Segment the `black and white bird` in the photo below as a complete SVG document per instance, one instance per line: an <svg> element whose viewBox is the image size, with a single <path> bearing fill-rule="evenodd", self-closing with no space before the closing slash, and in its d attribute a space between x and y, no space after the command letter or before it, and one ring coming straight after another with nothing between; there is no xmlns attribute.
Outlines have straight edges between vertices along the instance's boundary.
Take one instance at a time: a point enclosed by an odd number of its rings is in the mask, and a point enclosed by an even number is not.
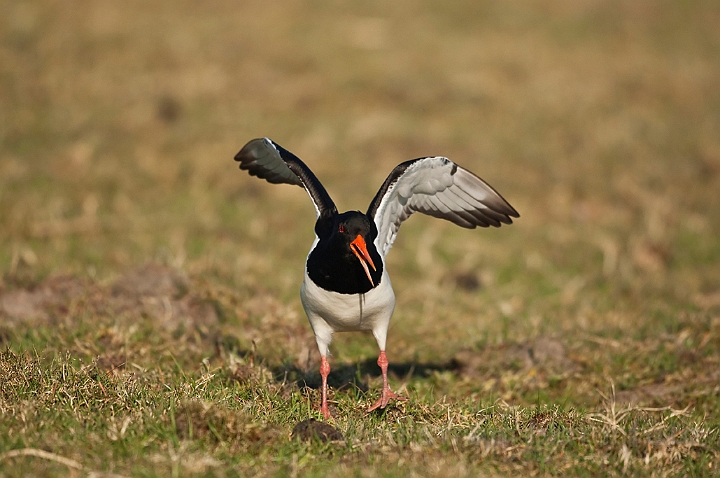
<svg viewBox="0 0 720 478"><path fill-rule="evenodd" d="M315 239L307 258L303 283L300 290L301 301L315 335L321 358L322 396L321 411L327 420L330 416L327 401L327 378L330 372L328 359L329 347L334 332L355 331L372 331L380 350L377 362L382 371L383 387L380 398L368 409L385 408L391 399L406 400L389 389L387 376L386 337L390 319L394 311L395 297L386 267L385 258L403 221L416 211L447 220L465 228L486 227L512 223L511 217L520 217L515 209L485 181L444 157L425 157L403 162L393 169L371 202L366 212L350 211L340 214L331 198L314 174L298 157L267 138L250 140L233 158L240 163L240 168L271 183L285 183L301 186L307 191L316 209Z"/></svg>

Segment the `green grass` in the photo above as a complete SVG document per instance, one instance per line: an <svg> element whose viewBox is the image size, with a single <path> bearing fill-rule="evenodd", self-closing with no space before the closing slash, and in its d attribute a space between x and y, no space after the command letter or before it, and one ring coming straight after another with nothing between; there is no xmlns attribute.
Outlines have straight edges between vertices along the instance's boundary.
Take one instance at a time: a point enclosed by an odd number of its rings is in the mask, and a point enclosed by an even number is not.
<svg viewBox="0 0 720 478"><path fill-rule="evenodd" d="M127 476L399 476L560 475L715 476L720 465L720 89L720 10L715 2L477 2L313 3L221 2L86 3L0 2L0 352L0 476L111 474ZM488 180L523 215L513 226L472 232L431 218L414 216L404 224L387 262L398 300L388 339L392 386L410 398L380 413L366 414L381 385L374 338L363 334L338 334L332 347L331 422L345 438L331 444L292 438L294 425L318 414L319 355L298 298L304 260L312 240L313 208L301 188L269 185L238 170L231 158L248 139L268 135L304 159L324 183L340 209L364 209L387 174L400 161L426 155L444 154Z"/></svg>
<svg viewBox="0 0 720 478"><path fill-rule="evenodd" d="M3 440L8 449L27 450L28 444L54 455L30 463L38 473L59 473L64 470L59 457L69 457L85 469L136 475L202 474L221 471L239 476L256 471L262 462L262 474L285 474L300 471L308 475L378 466L377 474L394 475L413 471L440 474L444 467L466 474L485 470L552 473L562 470L575 474L647 472L647 462L670 472L706 473L713 459L707 444L717 442L716 429L692 420L688 409L656 408L617 408L612 396L598 412L581 411L566 404L513 406L502 400L488 401L475 393L451 401L411 392L412 401L378 415L366 415L355 402L364 395L350 392L335 395L338 409L345 411L334 423L345 432L345 441L326 444L288 439L287 424L315 413L308 400L318 395L274 380L266 368L233 358L230 365L217 365L209 361L194 370L183 370L178 363L174 374L138 369L121 377L91 365L77 364L67 355L48 360L7 351L2 354L3 375L11 378L2 384L3 401L18 404L3 411ZM6 468L7 476L22 476L25 471Z"/></svg>

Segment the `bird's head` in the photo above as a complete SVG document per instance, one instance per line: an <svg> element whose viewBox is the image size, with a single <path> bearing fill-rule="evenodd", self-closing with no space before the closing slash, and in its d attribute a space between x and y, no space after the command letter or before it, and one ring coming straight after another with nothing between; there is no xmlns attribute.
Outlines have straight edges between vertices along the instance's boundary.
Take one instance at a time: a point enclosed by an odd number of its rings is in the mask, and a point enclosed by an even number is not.
<svg viewBox="0 0 720 478"><path fill-rule="evenodd" d="M373 287L376 285L372 277L370 270L377 271L376 266L367 247L374 247L372 242L377 233L374 225L366 215L358 211L352 211L337 215L333 234L338 242L340 242L359 262Z"/></svg>

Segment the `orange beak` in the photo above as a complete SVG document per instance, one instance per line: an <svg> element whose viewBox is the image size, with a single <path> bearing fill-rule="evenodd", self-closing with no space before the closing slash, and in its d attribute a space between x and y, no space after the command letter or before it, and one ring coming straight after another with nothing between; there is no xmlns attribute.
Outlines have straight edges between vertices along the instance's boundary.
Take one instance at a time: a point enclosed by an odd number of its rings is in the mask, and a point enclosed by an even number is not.
<svg viewBox="0 0 720 478"><path fill-rule="evenodd" d="M374 282L369 271L368 264L372 267L373 271L376 271L376 268L368 252L365 240L361 235L359 235L351 242L350 247L352 251L358 259L363 267L366 274L373 287L375 286Z"/></svg>

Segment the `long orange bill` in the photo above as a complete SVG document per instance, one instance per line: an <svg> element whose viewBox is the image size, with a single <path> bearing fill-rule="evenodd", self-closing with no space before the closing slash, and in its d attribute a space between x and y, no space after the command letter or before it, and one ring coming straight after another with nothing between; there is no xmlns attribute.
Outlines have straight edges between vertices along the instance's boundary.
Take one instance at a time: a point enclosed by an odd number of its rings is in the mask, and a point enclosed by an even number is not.
<svg viewBox="0 0 720 478"><path fill-rule="evenodd" d="M374 287L375 285L369 270L368 264L372 267L373 271L376 271L376 268L368 252L365 240L360 234L350 244L352 252L356 255L364 269L365 272L369 280Z"/></svg>

